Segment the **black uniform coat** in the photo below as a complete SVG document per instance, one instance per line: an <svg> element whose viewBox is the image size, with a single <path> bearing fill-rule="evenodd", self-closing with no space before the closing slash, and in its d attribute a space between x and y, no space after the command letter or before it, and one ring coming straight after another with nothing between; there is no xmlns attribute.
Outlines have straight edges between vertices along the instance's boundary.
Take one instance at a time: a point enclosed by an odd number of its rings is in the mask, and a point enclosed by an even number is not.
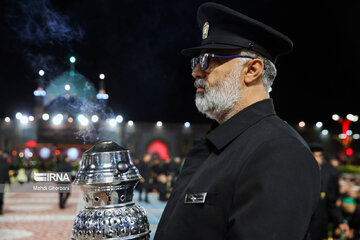
<svg viewBox="0 0 360 240"><path fill-rule="evenodd" d="M303 139L286 123L275 114L271 98L256 103L241 111L231 118L208 133L205 138L195 142L187 157L182 170L161 219L155 236L155 240L187 240L191 239L204 240L220 240L224 239L241 240L291 240L304 239L313 213L319 198L320 186L320 174L318 165Z"/></svg>

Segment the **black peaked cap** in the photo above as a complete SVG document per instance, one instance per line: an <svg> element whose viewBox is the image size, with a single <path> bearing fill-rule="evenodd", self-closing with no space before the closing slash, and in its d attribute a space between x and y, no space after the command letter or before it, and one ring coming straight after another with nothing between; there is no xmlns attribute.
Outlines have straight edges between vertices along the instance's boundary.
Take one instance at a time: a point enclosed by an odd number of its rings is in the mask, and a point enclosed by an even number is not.
<svg viewBox="0 0 360 240"><path fill-rule="evenodd" d="M248 49L258 53L274 62L276 61L277 56L284 55L292 51L293 45L292 41L287 36L264 24L243 14L222 5L215 3L209 2L201 5L198 10L197 15L197 19L199 28L202 29L202 41L200 46L181 50L182 54L188 56L198 56L202 49Z"/></svg>

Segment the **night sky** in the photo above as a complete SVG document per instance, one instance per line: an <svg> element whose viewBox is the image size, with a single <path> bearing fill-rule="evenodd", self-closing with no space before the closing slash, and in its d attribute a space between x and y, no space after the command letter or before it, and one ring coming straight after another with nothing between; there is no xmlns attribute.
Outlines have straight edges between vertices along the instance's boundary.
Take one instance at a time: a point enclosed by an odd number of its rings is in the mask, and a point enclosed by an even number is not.
<svg viewBox="0 0 360 240"><path fill-rule="evenodd" d="M195 90L190 72L189 58L180 54L181 49L198 45L201 39L201 31L196 24L196 12L199 5L206 1L194 0L173 1L117 0L70 0L10 1L2 0L0 7L0 117L12 116L18 111L31 113L35 103L33 93L37 87L38 71L43 68L46 72L46 83L69 68L68 58L72 55L77 57L76 70L85 76L98 88L99 73L105 73L106 77L105 83L107 92L110 96L108 103L114 113L122 114L124 118L136 121L190 122L205 123L210 121L197 111L194 102ZM277 64L278 76L275 80L271 94L278 116L289 122L298 122L302 120L314 123L318 121L331 121L331 116L334 112L345 117L347 113L360 114L359 108L360 28L360 6L348 1L327 1L323 4L303 1L264 1L214 1L228 6L269 25L290 37L294 43L294 50L290 55L279 58Z"/></svg>

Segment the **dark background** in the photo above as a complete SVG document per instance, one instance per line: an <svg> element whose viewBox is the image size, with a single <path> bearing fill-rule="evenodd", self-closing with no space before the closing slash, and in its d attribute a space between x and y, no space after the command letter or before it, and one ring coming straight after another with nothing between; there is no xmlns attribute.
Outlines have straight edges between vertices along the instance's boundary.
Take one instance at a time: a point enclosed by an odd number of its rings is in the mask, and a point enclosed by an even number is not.
<svg viewBox="0 0 360 240"><path fill-rule="evenodd" d="M198 45L201 39L201 31L196 24L196 12L199 5L206 1L194 0L173 1L117 0L112 1L100 0L65 0L17 1L1 1L0 8L0 117L13 116L18 111L31 112L35 103L33 93L37 87L38 70L45 69L47 82L69 68L68 58L72 55L77 57L76 69L98 88L98 77L101 72L106 74L106 90L110 97L108 103L114 112L134 121L192 122L203 123L210 121L198 112L194 104L195 90L189 67L189 58L180 55L181 49ZM294 50L290 55L279 58L277 64L278 76L275 80L271 94L278 114L286 121L295 123L302 120L314 123L318 121L331 122L333 112L345 117L348 113L359 114L359 102L358 98L359 86L360 23L359 4L348 1L327 1L323 3L316 1L263 1L214 1L226 5L267 24L289 36L294 41Z"/></svg>

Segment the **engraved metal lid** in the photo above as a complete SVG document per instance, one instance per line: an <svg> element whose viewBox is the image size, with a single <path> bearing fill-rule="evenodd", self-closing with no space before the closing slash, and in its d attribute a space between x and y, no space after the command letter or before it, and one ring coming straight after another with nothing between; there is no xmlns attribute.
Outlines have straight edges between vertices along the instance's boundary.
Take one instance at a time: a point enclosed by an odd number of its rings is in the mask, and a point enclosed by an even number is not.
<svg viewBox="0 0 360 240"><path fill-rule="evenodd" d="M130 181L139 180L141 176L131 160L130 155L128 150L114 142L110 141L97 142L92 148L84 152L79 170L74 181L74 184L96 184L109 183L116 184Z"/></svg>

